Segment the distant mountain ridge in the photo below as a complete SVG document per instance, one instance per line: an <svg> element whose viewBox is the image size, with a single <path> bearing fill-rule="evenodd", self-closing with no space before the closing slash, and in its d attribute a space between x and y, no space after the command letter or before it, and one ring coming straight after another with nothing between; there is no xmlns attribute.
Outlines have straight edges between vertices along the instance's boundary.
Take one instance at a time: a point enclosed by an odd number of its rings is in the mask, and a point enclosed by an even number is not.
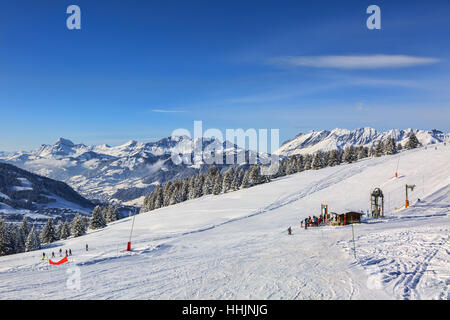
<svg viewBox="0 0 450 320"><path fill-rule="evenodd" d="M123 203L141 198L155 189L156 185L178 178L182 179L200 173L205 173L211 165L195 159L193 152L188 148L181 151L182 155L192 160L191 164L174 164L171 159L172 154L182 145L188 146L201 143L202 150L209 148L215 148L215 155L224 157L244 153L247 159L254 152L241 149L235 145L231 148L226 149L227 145L214 139L204 139L195 141L185 136L166 137L156 142L145 143L132 140L122 145L113 147L107 145L89 146L82 144L75 144L69 140L61 138L53 145L43 145L34 151L28 152L0 153L0 160L41 175L65 182L74 188L78 192L91 199L98 199L102 201L115 201ZM220 169L229 168L226 164L216 166ZM247 165L243 163L234 166Z"/></svg>
<svg viewBox="0 0 450 320"><path fill-rule="evenodd" d="M396 142L404 144L412 133L414 132L420 142L424 145L439 143L449 139L449 135L437 130L428 130L408 129L404 130L394 129L383 132L379 132L375 129L368 127L351 130L336 128L330 131L326 130L318 131L311 131L307 133L301 133L295 137L283 143L281 147L274 154L289 156L296 154L304 154L313 153L317 151L328 151L334 149L343 149L347 146L373 146L379 139L384 140L388 137L394 137Z"/></svg>

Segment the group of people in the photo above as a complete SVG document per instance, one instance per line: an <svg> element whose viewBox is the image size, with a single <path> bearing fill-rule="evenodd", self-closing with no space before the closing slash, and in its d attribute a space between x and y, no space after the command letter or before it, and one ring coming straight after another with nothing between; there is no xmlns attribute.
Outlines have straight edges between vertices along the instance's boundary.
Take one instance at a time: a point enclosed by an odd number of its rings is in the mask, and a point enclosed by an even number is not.
<svg viewBox="0 0 450 320"><path fill-rule="evenodd" d="M72 255L72 250L70 248L65 250L65 257L73 256ZM59 257L62 257L63 253L63 251L61 247L59 250ZM43 251L42 260L45 260L46 256L46 253L44 252ZM55 252L53 252L52 251L51 256L52 259L56 257L55 254ZM86 244L86 251L88 251L88 244Z"/></svg>
<svg viewBox="0 0 450 320"><path fill-rule="evenodd" d="M326 219L326 215L322 214L318 217L314 216L313 217L309 216L310 217L303 219L305 220L301 220L301 228L305 227L305 231L308 227L315 226L319 226L325 223ZM287 231L289 235L292 235L292 229L290 226Z"/></svg>
<svg viewBox="0 0 450 320"><path fill-rule="evenodd" d="M326 219L325 215L321 214L319 217L313 216L312 219L310 215L309 217L302 220L301 221L301 225L302 229L304 225L305 229L305 231L308 227L313 226L318 226L322 225L325 221Z"/></svg>
<svg viewBox="0 0 450 320"><path fill-rule="evenodd" d="M65 257L73 256L72 255L72 250L70 249L66 249L65 252ZM63 251L60 247L59 252L59 257L62 257L63 253ZM52 259L56 257L55 252L53 252L52 251L51 256ZM42 260L45 260L46 255L44 251L43 253Z"/></svg>

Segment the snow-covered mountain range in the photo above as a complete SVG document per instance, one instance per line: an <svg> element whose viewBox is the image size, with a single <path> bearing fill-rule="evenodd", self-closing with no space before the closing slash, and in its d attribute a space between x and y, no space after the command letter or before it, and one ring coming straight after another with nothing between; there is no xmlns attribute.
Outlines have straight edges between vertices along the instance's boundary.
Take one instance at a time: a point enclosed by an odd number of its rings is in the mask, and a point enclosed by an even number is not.
<svg viewBox="0 0 450 320"><path fill-rule="evenodd" d="M439 143L449 139L449 135L437 130L428 130L408 129L404 130L394 129L384 132L379 132L372 128L367 127L351 130L336 128L330 131L325 130L319 131L312 131L308 133L301 133L292 139L285 142L275 153L280 155L287 156L298 154L310 154L319 151L327 151L335 149L342 149L350 145L357 146L372 146L379 140L384 140L388 137L394 137L397 143L404 145L410 135L414 132L420 142L424 145Z"/></svg>
<svg viewBox="0 0 450 320"><path fill-rule="evenodd" d="M203 150L212 149L215 156L224 157L232 155L237 159L238 154L245 153L246 160L256 152L245 151L235 145L231 148L225 143L212 139L193 140L185 136L163 138L155 142L145 143L132 140L120 146L111 146L105 145L91 146L76 144L69 140L61 138L53 145L44 144L38 149L28 152L0 153L0 160L37 174L65 182L85 197L102 201L109 201L132 205L142 205L143 197L154 190L157 185L177 178L182 179L200 173L206 173L210 166L206 158L200 159L193 151L193 145ZM392 130L385 132L379 132L371 128L362 128L351 131L344 129L335 129L331 131L313 131L306 134L301 134L283 144L276 153L282 156L311 153L321 150L341 149L349 145L359 145L370 146L380 139L392 136L399 142L404 143L413 131L422 144L433 144L448 139L448 135L436 130L427 131L421 130ZM174 150L179 150L181 145L181 156L190 159L191 163L174 164L171 157ZM226 170L230 165L216 165L219 169ZM244 162L232 166L247 166L248 164Z"/></svg>
<svg viewBox="0 0 450 320"><path fill-rule="evenodd" d="M201 150L213 150L216 157L224 157L232 155L237 159L237 154L244 153L247 160L252 153L239 148L235 145L228 149L226 144L213 139L204 139L195 141L185 137L170 137L154 142L146 143L134 141L130 141L122 145L113 147L108 145L88 146L81 144L75 144L69 140L61 138L53 145L43 145L36 150L28 152L0 153L0 160L41 175L65 182L87 198L94 199L141 205L144 196L153 191L156 185L174 179L188 177L208 170L211 166L203 154L203 159L199 159L193 151L194 146L201 147ZM180 156L191 159L190 163L175 164L172 160L172 153L179 149ZM229 165L215 165L220 169L226 169Z"/></svg>
<svg viewBox="0 0 450 320"><path fill-rule="evenodd" d="M7 221L19 221L26 216L38 222L46 221L49 217L69 219L77 213L89 213L93 207L93 203L80 195L76 192L64 182L57 181L28 172L10 164L0 163L0 216Z"/></svg>

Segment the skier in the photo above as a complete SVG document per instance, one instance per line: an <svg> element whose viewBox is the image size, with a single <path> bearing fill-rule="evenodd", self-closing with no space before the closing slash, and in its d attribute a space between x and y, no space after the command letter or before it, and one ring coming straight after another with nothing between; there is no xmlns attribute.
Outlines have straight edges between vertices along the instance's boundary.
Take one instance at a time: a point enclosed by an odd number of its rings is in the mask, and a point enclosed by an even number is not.
<svg viewBox="0 0 450 320"><path fill-rule="evenodd" d="M301 220L301 228L303 228L303 220Z"/></svg>
<svg viewBox="0 0 450 320"><path fill-rule="evenodd" d="M292 235L292 230L290 226L287 230L289 235Z"/></svg>
<svg viewBox="0 0 450 320"><path fill-rule="evenodd" d="M45 252L43 252L42 260L45 260Z"/></svg>
<svg viewBox="0 0 450 320"><path fill-rule="evenodd" d="M68 256L68 250L66 248L65 252L67 258Z"/></svg>
<svg viewBox="0 0 450 320"><path fill-rule="evenodd" d="M60 247L59 254L61 258L62 255L62 249Z"/></svg>
<svg viewBox="0 0 450 320"><path fill-rule="evenodd" d="M305 230L307 230L308 224L308 218L305 218Z"/></svg>
<svg viewBox="0 0 450 320"><path fill-rule="evenodd" d="M88 244L86 244L86 251L88 251Z"/></svg>
<svg viewBox="0 0 450 320"><path fill-rule="evenodd" d="M72 252L70 248L69 251L69 256L72 256Z"/></svg>
<svg viewBox="0 0 450 320"><path fill-rule="evenodd" d="M55 254L56 253L52 252L52 258L55 258Z"/></svg>

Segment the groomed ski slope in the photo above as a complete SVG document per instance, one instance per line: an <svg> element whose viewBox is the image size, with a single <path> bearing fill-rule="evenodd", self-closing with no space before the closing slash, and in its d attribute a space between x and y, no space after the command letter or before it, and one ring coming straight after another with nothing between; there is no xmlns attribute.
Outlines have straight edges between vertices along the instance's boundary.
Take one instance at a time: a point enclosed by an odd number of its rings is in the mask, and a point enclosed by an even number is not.
<svg viewBox="0 0 450 320"><path fill-rule="evenodd" d="M397 155L366 159L353 164L347 164L315 171L308 171L281 178L270 183L218 196L208 196L136 216L132 253L122 252L126 247L131 226L131 218L121 220L102 230L94 231L83 237L58 242L43 250L0 258L0 299L446 299L450 299L450 244L449 240L450 216L450 146L439 144L436 151L434 146L403 152ZM379 186L385 194L386 218L354 225L356 256L353 250L352 226L300 229L300 219L320 213L320 204L328 204L331 212L369 209L370 191ZM73 253L69 265L51 266L41 259L43 251L49 253L72 248ZM80 269L80 290L71 290L65 286L69 278L68 269L76 266ZM416 190L410 192L411 208L393 211L404 205L406 184L417 184ZM393 177L400 156L399 179ZM286 228L293 227L293 235L288 237ZM89 252L84 251L85 243L89 243ZM415 203L418 197L422 203Z"/></svg>

